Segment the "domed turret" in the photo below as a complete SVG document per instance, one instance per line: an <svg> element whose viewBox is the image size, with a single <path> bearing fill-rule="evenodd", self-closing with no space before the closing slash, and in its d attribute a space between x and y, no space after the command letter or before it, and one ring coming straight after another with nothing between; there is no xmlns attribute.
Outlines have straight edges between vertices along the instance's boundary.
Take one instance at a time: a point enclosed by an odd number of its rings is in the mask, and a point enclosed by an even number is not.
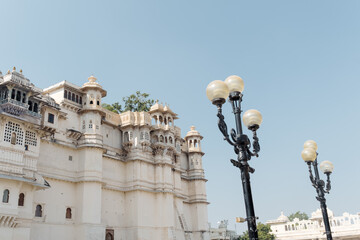
<svg viewBox="0 0 360 240"><path fill-rule="evenodd" d="M201 152L201 146L200 142L203 138L197 130L195 130L195 126L191 126L190 130L184 138L187 143L189 152Z"/></svg>
<svg viewBox="0 0 360 240"><path fill-rule="evenodd" d="M287 216L286 217L282 211L281 214L277 219L278 222L289 222L289 218Z"/></svg>
<svg viewBox="0 0 360 240"><path fill-rule="evenodd" d="M85 107L88 108L96 108L97 106L101 106L101 98L106 96L107 92L104 90L100 84L96 82L97 78L92 75L88 78L88 82L84 83L82 87L80 89L86 93L84 104Z"/></svg>

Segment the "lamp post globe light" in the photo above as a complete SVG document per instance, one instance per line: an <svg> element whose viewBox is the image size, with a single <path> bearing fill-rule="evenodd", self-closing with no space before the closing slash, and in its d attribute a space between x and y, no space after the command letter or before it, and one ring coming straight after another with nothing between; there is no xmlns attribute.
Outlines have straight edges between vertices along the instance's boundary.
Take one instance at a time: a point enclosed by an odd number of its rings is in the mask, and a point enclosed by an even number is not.
<svg viewBox="0 0 360 240"><path fill-rule="evenodd" d="M317 195L316 199L320 202L326 234L327 240L332 240L332 236L329 221L326 204L325 193L329 193L331 188L330 175L332 173L334 166L330 161L324 161L320 163L320 170L327 176L327 180L326 187L324 181L320 179L319 175L317 159L318 154L317 151L317 146L316 142L312 140L309 140L304 143L304 148L301 154L303 159L307 164L309 169L310 179L313 186L317 190ZM315 174L315 178L313 175L313 171L311 166L313 166Z"/></svg>
<svg viewBox="0 0 360 240"><path fill-rule="evenodd" d="M262 117L259 111L253 109L245 112L242 119L244 124L253 134L253 142L251 143L247 135L242 132L241 112L242 92L244 88L244 81L238 76L233 75L228 77L225 81L215 80L208 85L206 91L207 96L212 103L217 106L218 111L217 115L218 119L218 126L226 141L234 148L234 150L237 155L237 160L231 159L231 163L241 171L241 175L246 212L247 217L246 219L248 226L249 240L258 240L258 235L257 228L250 183L250 173L255 171L248 163L252 156L258 157L258 153L260 149L259 141L256 132L262 122ZM235 116L236 129L231 129L229 137L227 126L222 113L222 106L225 102L228 97ZM251 151L251 144L253 149Z"/></svg>

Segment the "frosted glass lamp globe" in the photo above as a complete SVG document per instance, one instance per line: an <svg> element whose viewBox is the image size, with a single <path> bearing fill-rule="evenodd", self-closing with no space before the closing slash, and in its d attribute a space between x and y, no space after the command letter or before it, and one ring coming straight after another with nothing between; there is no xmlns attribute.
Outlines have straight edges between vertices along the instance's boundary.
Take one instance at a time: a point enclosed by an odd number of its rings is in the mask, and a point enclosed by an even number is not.
<svg viewBox="0 0 360 240"><path fill-rule="evenodd" d="M253 109L246 111L243 116L243 121L244 125L248 128L251 128L253 126L260 126L262 122L262 117L261 113L257 110Z"/></svg>
<svg viewBox="0 0 360 240"><path fill-rule="evenodd" d="M326 174L327 173L332 173L334 168L333 164L329 161L325 161L321 162L319 166L321 171Z"/></svg>
<svg viewBox="0 0 360 240"><path fill-rule="evenodd" d="M215 80L208 84L208 85L206 89L206 94L209 100L212 101L215 99L225 99L227 98L229 94L229 90L227 85L223 81L219 80Z"/></svg>
<svg viewBox="0 0 360 240"><path fill-rule="evenodd" d="M241 77L235 75L231 75L225 79L225 82L229 89L229 92L242 92L244 88L244 82Z"/></svg>
<svg viewBox="0 0 360 240"><path fill-rule="evenodd" d="M305 148L301 153L301 155L304 161L307 162L311 162L315 161L315 160L317 156L316 151L312 148Z"/></svg>
<svg viewBox="0 0 360 240"><path fill-rule="evenodd" d="M311 148L315 150L316 152L317 150L317 143L315 141L311 140L307 140L304 144L304 148Z"/></svg>

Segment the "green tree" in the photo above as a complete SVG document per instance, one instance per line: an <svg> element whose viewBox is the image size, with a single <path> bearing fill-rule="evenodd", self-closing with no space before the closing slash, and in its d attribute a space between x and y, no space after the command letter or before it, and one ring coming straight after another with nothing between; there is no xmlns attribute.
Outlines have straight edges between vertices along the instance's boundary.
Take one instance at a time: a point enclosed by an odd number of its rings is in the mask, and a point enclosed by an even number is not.
<svg viewBox="0 0 360 240"><path fill-rule="evenodd" d="M258 235L258 239L261 240L273 240L275 239L275 235L271 234L271 230L270 225L266 224L262 224L260 221L257 225ZM238 240L249 240L248 230L240 236Z"/></svg>
<svg viewBox="0 0 360 240"><path fill-rule="evenodd" d="M307 214L303 212L298 211L295 213L293 213L288 216L289 220L292 221L296 218L298 218L300 220L308 220L309 218Z"/></svg>
<svg viewBox="0 0 360 240"><path fill-rule="evenodd" d="M147 93L141 93L140 91L136 91L136 93L126 97L123 97L122 99L124 103L124 109L120 103L116 102L110 105L110 104L103 103L102 106L104 108L117 113L120 113L128 111L139 112L145 111L145 112L149 111L151 106L155 103L155 100L147 98L151 95Z"/></svg>

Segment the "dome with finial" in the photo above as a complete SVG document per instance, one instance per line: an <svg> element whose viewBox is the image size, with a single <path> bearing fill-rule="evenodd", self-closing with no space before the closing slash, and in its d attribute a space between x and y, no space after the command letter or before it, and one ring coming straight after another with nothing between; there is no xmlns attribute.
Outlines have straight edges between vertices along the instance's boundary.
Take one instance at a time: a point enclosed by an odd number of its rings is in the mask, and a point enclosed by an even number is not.
<svg viewBox="0 0 360 240"><path fill-rule="evenodd" d="M277 219L278 222L289 222L289 218L287 216L286 217L282 211L281 214Z"/></svg>
<svg viewBox="0 0 360 240"><path fill-rule="evenodd" d="M203 138L197 130L194 129L196 129L195 126L191 126L190 129L190 131L186 134L185 138L196 136L194 137L200 137L201 140Z"/></svg>
<svg viewBox="0 0 360 240"><path fill-rule="evenodd" d="M84 83L82 87L80 89L84 91L87 89L95 89L101 92L102 97L105 97L107 93L102 87L99 83L96 82L97 78L92 75L89 77L88 78L88 82Z"/></svg>

